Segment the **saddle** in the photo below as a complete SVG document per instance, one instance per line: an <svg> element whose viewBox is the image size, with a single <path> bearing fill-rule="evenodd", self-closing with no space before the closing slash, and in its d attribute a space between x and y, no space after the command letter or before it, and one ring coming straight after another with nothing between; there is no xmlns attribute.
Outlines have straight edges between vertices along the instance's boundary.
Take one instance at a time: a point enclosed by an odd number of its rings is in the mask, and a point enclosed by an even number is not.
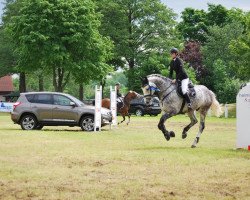
<svg viewBox="0 0 250 200"><path fill-rule="evenodd" d="M196 96L196 92L194 88L194 86L191 81L189 81L188 88L188 93L189 97L194 97ZM180 97L184 98L184 96L182 92L181 83L181 81L179 80L177 80L177 93Z"/></svg>

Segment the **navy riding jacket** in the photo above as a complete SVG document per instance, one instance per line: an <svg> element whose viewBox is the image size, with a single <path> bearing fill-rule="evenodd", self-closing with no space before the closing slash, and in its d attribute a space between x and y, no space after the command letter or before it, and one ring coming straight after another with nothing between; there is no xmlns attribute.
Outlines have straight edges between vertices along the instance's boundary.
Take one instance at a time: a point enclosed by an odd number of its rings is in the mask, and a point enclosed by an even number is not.
<svg viewBox="0 0 250 200"><path fill-rule="evenodd" d="M188 76L184 69L183 65L183 61L178 57L177 56L175 60L173 59L170 63L170 70L169 79L170 77L172 80L173 72L174 70L176 74L176 79L182 81L184 79L188 78Z"/></svg>

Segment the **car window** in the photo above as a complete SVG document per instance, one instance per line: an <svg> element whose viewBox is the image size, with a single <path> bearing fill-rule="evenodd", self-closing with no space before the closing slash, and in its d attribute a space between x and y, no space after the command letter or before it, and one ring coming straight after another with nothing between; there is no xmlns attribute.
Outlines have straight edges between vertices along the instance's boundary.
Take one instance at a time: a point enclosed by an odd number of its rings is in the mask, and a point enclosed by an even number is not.
<svg viewBox="0 0 250 200"><path fill-rule="evenodd" d="M78 104L79 106L83 106L85 104L83 102L73 96L69 95L67 96L71 96L70 97L73 101L74 102Z"/></svg>
<svg viewBox="0 0 250 200"><path fill-rule="evenodd" d="M27 99L30 103L34 103L34 96L36 95L32 94L29 94L25 95Z"/></svg>
<svg viewBox="0 0 250 200"><path fill-rule="evenodd" d="M27 94L26 96L27 100L31 103L47 104L52 104L52 96L49 94Z"/></svg>
<svg viewBox="0 0 250 200"><path fill-rule="evenodd" d="M72 100L64 96L60 95L54 95L54 104L57 105L66 106L70 106L70 102L72 102Z"/></svg>
<svg viewBox="0 0 250 200"><path fill-rule="evenodd" d="M36 94L34 98L33 99L34 103L47 104L52 104L52 96L49 94Z"/></svg>

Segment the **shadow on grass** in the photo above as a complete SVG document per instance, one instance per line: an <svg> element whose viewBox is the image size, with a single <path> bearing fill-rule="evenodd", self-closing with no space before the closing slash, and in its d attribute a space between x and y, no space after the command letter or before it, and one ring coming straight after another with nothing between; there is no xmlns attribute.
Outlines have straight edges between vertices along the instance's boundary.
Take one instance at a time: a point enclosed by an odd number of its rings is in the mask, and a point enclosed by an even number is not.
<svg viewBox="0 0 250 200"><path fill-rule="evenodd" d="M22 129L14 128L1 128L0 131L6 131L4 130L13 131L22 131Z"/></svg>
<svg viewBox="0 0 250 200"><path fill-rule="evenodd" d="M216 157L224 158L223 157L223 156L232 157L244 158L245 159L250 160L250 152L246 149L236 149L230 148L226 149L216 148L199 147L199 146L195 148L188 147L176 146L150 146L152 147L148 147L136 148L132 150L142 151L146 151L165 150L178 151L182 151L186 153L204 154L204 153L208 155L216 155Z"/></svg>
<svg viewBox="0 0 250 200"><path fill-rule="evenodd" d="M88 131L84 131L80 129L78 130L63 129L44 129L39 131L52 132L62 132L60 131L67 132L81 132L87 134L85 133L89 134L98 133L104 132L108 132L110 130L103 130L100 132Z"/></svg>
<svg viewBox="0 0 250 200"><path fill-rule="evenodd" d="M91 132L84 131L80 129L78 130L62 129L50 129L34 130L23 130L20 128L21 129L17 128L1 128L0 131L2 130L3 131L22 131L23 133L36 132L63 132L61 131L66 132L75 132L90 133L96 133L93 131L89 131ZM107 132L110 130L104 129L100 132L96 132L99 133L103 132Z"/></svg>
<svg viewBox="0 0 250 200"><path fill-rule="evenodd" d="M144 151L145 150L150 150L148 151L153 150L178 150L182 149L182 150L186 149L187 150L191 149L191 147L180 147L166 146L153 146L155 147L150 147L136 148L134 150Z"/></svg>

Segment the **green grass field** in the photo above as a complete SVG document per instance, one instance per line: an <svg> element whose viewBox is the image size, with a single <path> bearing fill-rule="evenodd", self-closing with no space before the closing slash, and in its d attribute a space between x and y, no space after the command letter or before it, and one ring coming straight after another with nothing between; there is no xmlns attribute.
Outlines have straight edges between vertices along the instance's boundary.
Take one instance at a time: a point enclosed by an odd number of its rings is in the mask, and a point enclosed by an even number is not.
<svg viewBox="0 0 250 200"><path fill-rule="evenodd" d="M0 199L126 199L250 199L250 152L246 150L235 150L236 126L236 119L208 118L205 129L197 148L191 149L191 145L198 129L198 125L193 126L185 140L181 140L181 132L184 126L189 123L189 117L181 116L170 119L166 124L168 129L175 131L176 137L167 142L157 127L159 117L136 117L132 116L130 125L123 124L116 128L109 131L109 127L104 127L102 133L88 133L80 131L80 128L58 127L46 127L40 131L23 131L19 126L12 123L9 115L0 114Z"/></svg>

